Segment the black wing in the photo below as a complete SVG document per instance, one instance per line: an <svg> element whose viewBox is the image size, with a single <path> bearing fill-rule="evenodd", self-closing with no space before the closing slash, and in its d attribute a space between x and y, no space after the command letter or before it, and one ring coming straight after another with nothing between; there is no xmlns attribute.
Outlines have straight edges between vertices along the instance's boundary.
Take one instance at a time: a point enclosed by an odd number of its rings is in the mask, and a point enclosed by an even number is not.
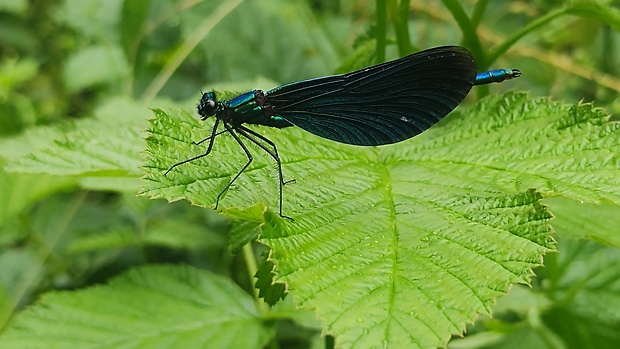
<svg viewBox="0 0 620 349"><path fill-rule="evenodd" d="M358 145L378 145L394 143L410 138L426 130L454 109L467 95L474 83L477 71L476 63L470 53L464 48L456 46L447 46L429 49L398 59L346 74L329 76L286 84L266 92L267 103L273 106L274 112L296 126L321 137L344 143Z"/></svg>

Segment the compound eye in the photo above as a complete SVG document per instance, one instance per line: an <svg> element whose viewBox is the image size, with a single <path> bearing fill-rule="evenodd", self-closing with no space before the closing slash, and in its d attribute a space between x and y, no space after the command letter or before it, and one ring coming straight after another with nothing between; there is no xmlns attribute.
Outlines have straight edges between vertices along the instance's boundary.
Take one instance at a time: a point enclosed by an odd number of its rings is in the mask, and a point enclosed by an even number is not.
<svg viewBox="0 0 620 349"><path fill-rule="evenodd" d="M201 119L204 120L210 116L217 114L218 105L215 94L214 92L208 92L203 94L201 98L197 107L199 115L201 115Z"/></svg>

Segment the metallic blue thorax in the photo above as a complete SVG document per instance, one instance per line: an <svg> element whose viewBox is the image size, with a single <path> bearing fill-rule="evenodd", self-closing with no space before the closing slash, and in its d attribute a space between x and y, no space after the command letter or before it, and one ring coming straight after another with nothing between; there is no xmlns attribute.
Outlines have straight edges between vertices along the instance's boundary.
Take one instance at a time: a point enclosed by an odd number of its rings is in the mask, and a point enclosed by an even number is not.
<svg viewBox="0 0 620 349"><path fill-rule="evenodd" d="M230 108L235 114L242 115L246 118L251 118L255 116L263 114L263 108L258 104L257 99L257 89L240 95L228 101L224 102L226 107Z"/></svg>
<svg viewBox="0 0 620 349"><path fill-rule="evenodd" d="M257 124L274 127L281 128L292 126L293 125L281 117L273 114L273 111L268 103L264 94L261 90L254 90L243 94L242 94L227 101L223 101L223 105L226 112L231 114L235 123Z"/></svg>

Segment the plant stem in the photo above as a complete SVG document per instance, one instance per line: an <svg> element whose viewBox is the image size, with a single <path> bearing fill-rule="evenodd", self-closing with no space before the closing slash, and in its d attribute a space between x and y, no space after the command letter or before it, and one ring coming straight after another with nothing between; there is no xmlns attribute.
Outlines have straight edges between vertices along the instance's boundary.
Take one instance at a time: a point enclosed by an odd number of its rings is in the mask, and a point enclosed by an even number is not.
<svg viewBox="0 0 620 349"><path fill-rule="evenodd" d="M402 0L397 4L395 0L390 1L390 17L394 27L399 55L401 57L411 53L411 48L408 25L409 11L409 0Z"/></svg>
<svg viewBox="0 0 620 349"><path fill-rule="evenodd" d="M375 33L376 47L376 63L381 63L385 61L386 40L387 16L387 7L386 0L376 0L376 7Z"/></svg>
<svg viewBox="0 0 620 349"><path fill-rule="evenodd" d="M256 303L262 314L266 314L269 310L267 305L264 301L260 299L259 294L259 290L254 286L254 282L255 276L258 270L255 255L251 243L247 243L242 248L244 259L245 259L248 276L252 284L254 296L256 300Z"/></svg>
<svg viewBox="0 0 620 349"><path fill-rule="evenodd" d="M463 43L472 53L477 60L483 61L486 55L478 38L474 24L470 19L459 1L453 0L442 0L443 3L450 12L462 31L463 35Z"/></svg>

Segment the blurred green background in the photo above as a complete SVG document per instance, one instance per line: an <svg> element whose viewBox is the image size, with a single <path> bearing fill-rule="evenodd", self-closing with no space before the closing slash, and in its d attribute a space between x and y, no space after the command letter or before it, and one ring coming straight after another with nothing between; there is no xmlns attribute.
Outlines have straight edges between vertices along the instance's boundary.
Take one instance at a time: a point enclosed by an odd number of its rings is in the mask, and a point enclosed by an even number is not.
<svg viewBox="0 0 620 349"><path fill-rule="evenodd" d="M156 97L195 104L201 90L220 86L244 88L269 87L288 82L332 73L366 40L373 37L375 2L366 0L312 1L255 0L237 1L124 1L118 0L50 1L3 0L0 4L1 102L0 132L6 136L18 134L28 127L88 116L107 99L119 95L154 107L166 104L152 101ZM563 16L528 34L511 47L493 66L519 67L525 76L509 85L492 87L532 91L532 96L547 96L566 101L591 101L614 112L618 110L618 33L597 19L574 16ZM476 31L484 48L492 49L537 18L563 7L564 1L490 1ZM442 1L411 1L407 26L413 50L435 46L462 43L463 33ZM169 62L189 40L197 40L197 45L172 69ZM396 57L397 51L390 35L388 26L388 59ZM472 12L477 1L462 1L465 10ZM469 47L476 54L475 47Z"/></svg>
<svg viewBox="0 0 620 349"><path fill-rule="evenodd" d="M612 114L620 112L620 39L617 17L620 1L598 1L571 13L573 1L547 0L522 1L506 0L458 2L468 15L477 19L476 30L459 27L453 1L410 1L406 9L406 23L398 23L397 9L389 9L384 30L377 21L376 9L383 1L355 0L218 0L0 0L0 166L15 160L52 142L62 141L62 131L74 128L76 122L95 117L108 117L122 125L127 118L148 127L149 109L175 107L193 110L203 90L220 89L241 91L256 88L268 89L284 83L362 67L382 59L382 44L375 41L377 29L383 32L386 59L433 46L461 44L469 48L484 68L520 68L524 76L514 81L476 90L466 99L465 105L485 94L511 89L531 92L531 97L547 97L568 103L591 102ZM16 174L1 171L0 182L0 327L39 295L51 289L76 289L103 282L134 266L153 262L186 263L227 275L248 290L253 288L240 256L228 253L226 239L232 223L209 210L200 209L183 202L171 204L135 196L140 186L139 180L109 183L81 181L61 176ZM318 329L298 330L291 347L297 347L301 339L319 335ZM550 14L558 14L536 27L532 24ZM584 249L576 242L568 242L566 249ZM548 270L550 274L562 261L557 259ZM408 46L398 42L402 37L409 37ZM608 6L610 13L596 11ZM524 36L514 36L525 28ZM499 52L495 62L492 52ZM561 323L555 330L562 333Z"/></svg>

